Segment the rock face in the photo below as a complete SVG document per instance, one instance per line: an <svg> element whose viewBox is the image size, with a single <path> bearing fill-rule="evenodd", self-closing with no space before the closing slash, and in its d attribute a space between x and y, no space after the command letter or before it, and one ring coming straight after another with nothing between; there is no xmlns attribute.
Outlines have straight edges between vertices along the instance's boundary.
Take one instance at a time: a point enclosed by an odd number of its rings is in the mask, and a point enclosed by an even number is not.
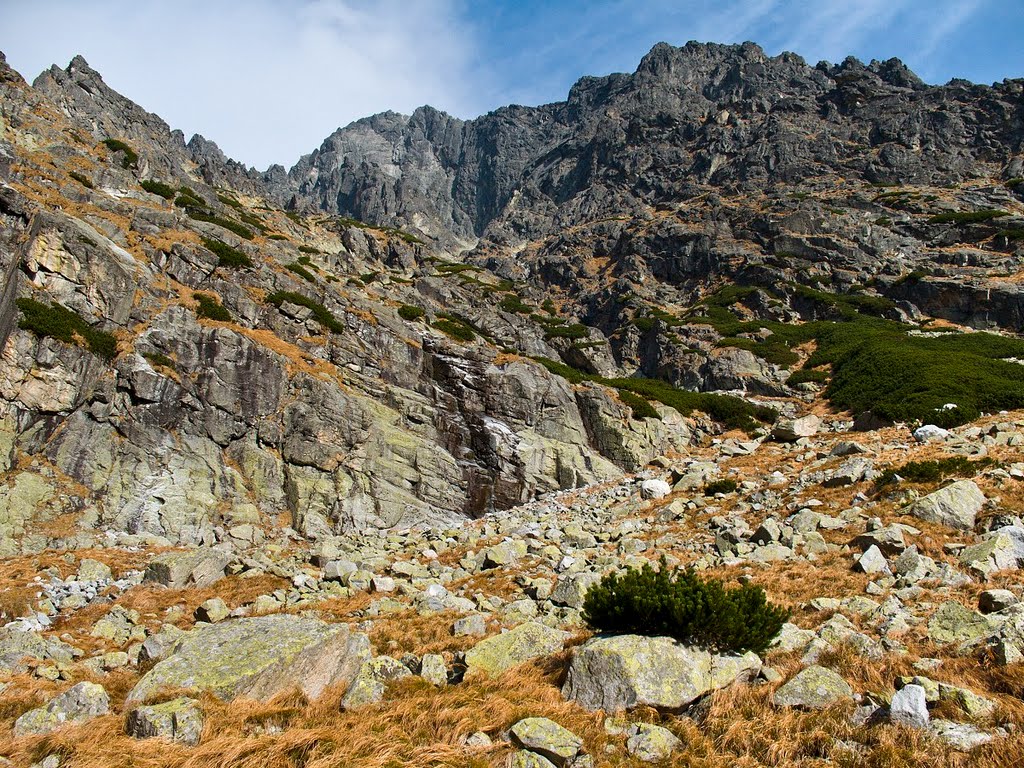
<svg viewBox="0 0 1024 768"><path fill-rule="evenodd" d="M66 724L80 724L109 711L109 698L102 686L87 681L74 686L64 693L56 697L43 707L29 711L19 717L14 726L14 736L37 735L49 733Z"/></svg>
<svg viewBox="0 0 1024 768"><path fill-rule="evenodd" d="M267 698L295 686L313 700L328 686L351 682L370 650L365 636L350 632L347 625L330 625L317 620L284 615L277 615L231 621L192 629L177 642L171 655L156 664L128 694L128 701L144 701L164 687L206 690L223 699L240 697Z"/></svg>
<svg viewBox="0 0 1024 768"><path fill-rule="evenodd" d="M679 711L708 692L726 687L738 679L746 679L757 674L761 667L760 659L753 652L742 656L717 656L706 651L681 645L671 638L623 635L594 638L575 650L563 688L563 695L588 709L614 712L642 705L668 711Z"/></svg>

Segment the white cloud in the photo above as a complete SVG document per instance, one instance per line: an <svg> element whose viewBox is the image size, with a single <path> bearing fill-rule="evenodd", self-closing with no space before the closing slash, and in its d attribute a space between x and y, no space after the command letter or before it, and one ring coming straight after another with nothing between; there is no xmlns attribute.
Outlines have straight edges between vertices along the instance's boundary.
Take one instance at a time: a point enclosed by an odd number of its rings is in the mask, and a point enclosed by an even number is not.
<svg viewBox="0 0 1024 768"><path fill-rule="evenodd" d="M62 66L80 52L111 86L187 134L197 132L218 143L229 156L262 169L273 162L289 165L314 148L336 128L358 118L389 109L407 113L425 103L465 116L474 100L468 69L474 39L460 20L454 0L306 0L292 3L279 0L179 0L173 3L124 0L84 3L77 0L3 0L0 5L4 21L0 34L0 49L29 80L52 63Z"/></svg>

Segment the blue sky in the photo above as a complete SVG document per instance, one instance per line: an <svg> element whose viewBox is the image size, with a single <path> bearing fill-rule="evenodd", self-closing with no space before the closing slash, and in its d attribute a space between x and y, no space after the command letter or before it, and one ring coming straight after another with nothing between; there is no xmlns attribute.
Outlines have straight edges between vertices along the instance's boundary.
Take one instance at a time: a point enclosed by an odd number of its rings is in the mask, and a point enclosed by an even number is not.
<svg viewBox="0 0 1024 768"><path fill-rule="evenodd" d="M335 127L388 108L406 113L426 102L461 117L472 117L508 103L537 104L561 100L578 77L634 70L641 57L659 40L682 46L686 41L757 42L771 55L790 49L812 63L854 55L866 61L897 56L928 82L942 83L956 76L983 83L1024 76L1024 0L689 0L497 1L443 0L129 0L0 0L0 46L11 64L29 80L52 63L62 66L81 52L110 85L190 135L197 132L218 143L228 155L262 169L274 161L287 165L316 147Z"/></svg>

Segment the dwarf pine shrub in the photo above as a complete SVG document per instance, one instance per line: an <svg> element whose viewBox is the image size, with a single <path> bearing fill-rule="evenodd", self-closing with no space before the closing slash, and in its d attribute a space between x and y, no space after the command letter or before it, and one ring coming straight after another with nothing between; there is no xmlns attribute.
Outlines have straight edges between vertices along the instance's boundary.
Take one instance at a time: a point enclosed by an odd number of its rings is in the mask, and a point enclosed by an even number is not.
<svg viewBox="0 0 1024 768"><path fill-rule="evenodd" d="M609 574L587 591L583 607L583 617L589 626L600 632L672 637L685 644L701 646L716 652L765 651L790 615L787 610L769 603L762 589L749 584L727 589L720 580L700 578L692 569L669 569L663 557L658 571L646 564L640 569L629 568L622 574Z"/></svg>

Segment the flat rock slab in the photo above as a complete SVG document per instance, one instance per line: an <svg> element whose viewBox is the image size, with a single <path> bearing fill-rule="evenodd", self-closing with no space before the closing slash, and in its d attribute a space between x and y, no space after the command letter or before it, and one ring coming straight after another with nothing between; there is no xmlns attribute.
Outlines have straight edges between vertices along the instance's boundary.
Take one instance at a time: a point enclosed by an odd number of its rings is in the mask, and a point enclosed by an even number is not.
<svg viewBox="0 0 1024 768"><path fill-rule="evenodd" d="M159 583L174 589L179 589L191 586L200 588L209 586L223 578L225 569L232 559L230 552L214 548L202 548L183 552L171 552L158 556L149 563L144 574L144 581Z"/></svg>
<svg viewBox="0 0 1024 768"><path fill-rule="evenodd" d="M906 509L907 513L925 521L937 523L963 530L970 530L974 527L977 514L982 510L987 498L972 480L961 480L918 499Z"/></svg>
<svg viewBox="0 0 1024 768"><path fill-rule="evenodd" d="M526 622L509 631L483 640L464 654L468 671L479 670L491 676L497 676L514 667L533 659L561 651L565 641L569 637L568 633L534 622Z"/></svg>
<svg viewBox="0 0 1024 768"><path fill-rule="evenodd" d="M332 625L315 619L286 615L273 615L263 617L240 619L196 628L186 633L176 643L170 655L161 661L140 680L128 695L128 702L144 701L164 687L205 690L225 700L243 696L262 699L296 686L310 699L316 699L327 686L351 682L369 654L369 643L364 634L352 633L345 624Z"/></svg>
<svg viewBox="0 0 1024 768"><path fill-rule="evenodd" d="M708 692L725 687L738 679L755 676L761 667L761 660L755 653L748 653L742 656L718 656L704 650L683 645L671 638L623 635L593 638L574 652L562 693L565 697L576 701L587 709L613 712L644 705L667 711L678 711Z"/></svg>
<svg viewBox="0 0 1024 768"><path fill-rule="evenodd" d="M538 717L522 719L514 724L510 730L510 735L514 743L523 748L542 755L557 766L564 766L576 757L583 745L582 739L550 719Z"/></svg>
<svg viewBox="0 0 1024 768"><path fill-rule="evenodd" d="M836 702L852 698L853 691L850 685L840 676L832 670L818 666L810 666L800 672L776 691L773 700L775 706L817 710L826 708Z"/></svg>
<svg viewBox="0 0 1024 768"><path fill-rule="evenodd" d="M971 643L991 633L995 623L983 615L967 608L955 601L948 601L939 606L928 622L928 635L931 640L939 644L956 644Z"/></svg>

